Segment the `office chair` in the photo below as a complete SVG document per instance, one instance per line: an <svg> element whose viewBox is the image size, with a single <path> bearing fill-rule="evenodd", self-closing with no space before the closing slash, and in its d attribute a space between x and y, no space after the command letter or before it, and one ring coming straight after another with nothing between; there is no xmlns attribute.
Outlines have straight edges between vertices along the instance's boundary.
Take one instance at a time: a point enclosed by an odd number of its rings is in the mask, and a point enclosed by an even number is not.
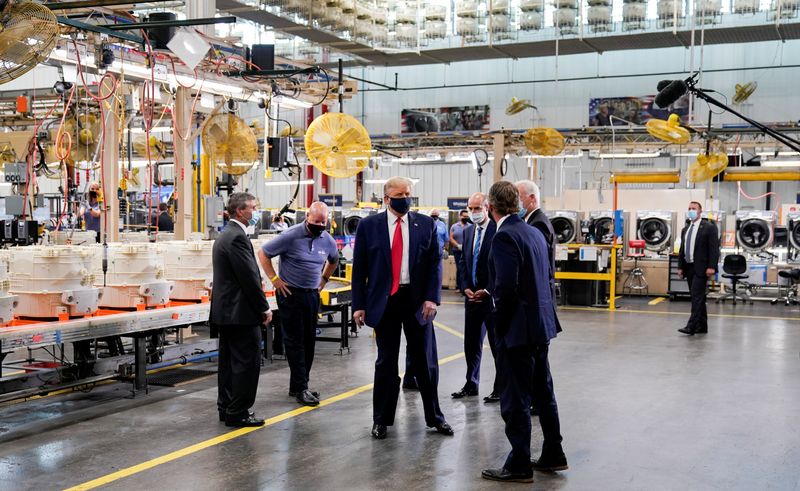
<svg viewBox="0 0 800 491"><path fill-rule="evenodd" d="M747 273L747 263L744 255L736 254L731 254L724 257L722 278L727 278L731 280L731 286L732 290L724 295L716 299L716 303L723 302L728 299L732 299L733 305L736 305L737 299L741 299L744 303L748 302L753 303L749 296L745 293L741 293L737 291L737 285L743 280L747 279L748 275L742 273Z"/></svg>

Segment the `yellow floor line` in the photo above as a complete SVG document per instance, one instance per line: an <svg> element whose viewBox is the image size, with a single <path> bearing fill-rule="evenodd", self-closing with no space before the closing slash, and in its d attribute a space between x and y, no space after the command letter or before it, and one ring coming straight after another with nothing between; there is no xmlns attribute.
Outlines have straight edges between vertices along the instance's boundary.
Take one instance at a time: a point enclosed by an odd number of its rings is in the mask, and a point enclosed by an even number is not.
<svg viewBox="0 0 800 491"><path fill-rule="evenodd" d="M637 310L619 309L613 312L603 309L588 307L570 307L559 307L557 310L594 312L601 313L634 313L689 316L691 312L672 312L652 310ZM709 313L708 317L734 318L764 320L775 320L800 321L800 317L781 317L761 316L726 314L715 314Z"/></svg>
<svg viewBox="0 0 800 491"><path fill-rule="evenodd" d="M266 420L264 426L258 427L240 428L210 439L198 443L141 463L66 489L66 491L90 490L142 472L163 464L167 463L254 432L306 413L352 397L373 389L373 383L353 389L322 400L317 407L305 406L278 415ZM464 357L464 353L462 352L439 359L439 366ZM436 326L449 333L463 338L463 334L439 322L434 322Z"/></svg>
<svg viewBox="0 0 800 491"><path fill-rule="evenodd" d="M437 321L433 321L433 325L453 335L462 339L464 338L464 334L463 333L443 324Z"/></svg>
<svg viewBox="0 0 800 491"><path fill-rule="evenodd" d="M452 305L459 305L463 306L464 302L443 301L442 301L439 303L443 304Z"/></svg>
<svg viewBox="0 0 800 491"><path fill-rule="evenodd" d="M648 302L648 305L656 305L666 300L666 297L658 297Z"/></svg>

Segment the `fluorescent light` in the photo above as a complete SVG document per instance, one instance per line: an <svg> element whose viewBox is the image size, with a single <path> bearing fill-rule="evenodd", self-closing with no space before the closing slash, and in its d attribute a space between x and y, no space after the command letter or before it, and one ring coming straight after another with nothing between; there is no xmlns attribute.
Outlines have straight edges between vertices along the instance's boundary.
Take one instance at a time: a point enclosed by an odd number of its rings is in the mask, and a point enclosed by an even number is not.
<svg viewBox="0 0 800 491"><path fill-rule="evenodd" d="M661 152L653 152L651 153L617 153L603 154L599 154L599 158L603 159L606 158L650 158L659 157L661 154Z"/></svg>
<svg viewBox="0 0 800 491"><path fill-rule="evenodd" d="M384 184L389 180L387 179L365 179L363 184L373 184L380 185ZM410 180L413 184L417 184L420 180L421 179L415 178L409 178Z"/></svg>
<svg viewBox="0 0 800 491"><path fill-rule="evenodd" d="M761 164L762 167L781 168L789 168L800 167L800 161L797 160L793 161L788 161L772 160L770 161L762 161Z"/></svg>
<svg viewBox="0 0 800 491"><path fill-rule="evenodd" d="M148 167L148 160L130 160L131 167L137 168ZM171 162L169 163L163 163L159 164L159 167L170 167L175 165ZM151 162L154 166L159 162L156 160L152 160ZM125 160L120 163L125 167Z"/></svg>
<svg viewBox="0 0 800 491"><path fill-rule="evenodd" d="M283 95L279 95L272 98L272 102L278 105L283 108L290 109L299 109L310 108L314 105L312 103L302 100L297 99Z"/></svg>
<svg viewBox="0 0 800 491"><path fill-rule="evenodd" d="M297 181L268 181L263 184L266 186L290 186L297 185L298 183ZM314 181L310 179L306 180L300 180L299 184L305 186L314 184Z"/></svg>
<svg viewBox="0 0 800 491"><path fill-rule="evenodd" d="M762 157L772 157L777 156L781 157L786 156L800 156L800 152L790 151L785 151L781 152L767 152L757 152L756 155Z"/></svg>
<svg viewBox="0 0 800 491"><path fill-rule="evenodd" d="M700 154L696 152L694 153L682 153L672 154L673 157L690 157L688 158L696 157Z"/></svg>
<svg viewBox="0 0 800 491"><path fill-rule="evenodd" d="M567 154L552 156L531 155L524 157L530 160L535 159L577 159L583 157L583 153L582 151L575 154Z"/></svg>

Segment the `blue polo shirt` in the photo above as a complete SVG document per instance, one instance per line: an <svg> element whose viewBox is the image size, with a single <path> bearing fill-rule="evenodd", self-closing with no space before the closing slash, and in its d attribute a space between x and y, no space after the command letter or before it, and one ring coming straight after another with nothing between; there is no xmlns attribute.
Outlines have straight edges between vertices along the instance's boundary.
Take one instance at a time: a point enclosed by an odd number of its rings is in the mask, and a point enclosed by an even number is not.
<svg viewBox="0 0 800 491"><path fill-rule="evenodd" d="M463 242L463 236L466 226L459 221L451 226L450 231L453 235L454 240L461 246Z"/></svg>
<svg viewBox="0 0 800 491"><path fill-rule="evenodd" d="M437 238L440 252L441 252L449 240L447 229L447 225L440 220L436 220L435 224L436 228Z"/></svg>
<svg viewBox="0 0 800 491"><path fill-rule="evenodd" d="M262 246L262 250L267 257L280 257L279 277L292 287L313 289L319 286L323 268L326 262L333 263L338 262L338 251L335 240L326 230L316 239L306 230L305 222L290 227Z"/></svg>
<svg viewBox="0 0 800 491"><path fill-rule="evenodd" d="M100 211L100 205L98 201L93 203L89 203L86 209L84 216L84 220L87 231L94 231L100 234L101 222L101 217L95 217L91 215L91 210Z"/></svg>

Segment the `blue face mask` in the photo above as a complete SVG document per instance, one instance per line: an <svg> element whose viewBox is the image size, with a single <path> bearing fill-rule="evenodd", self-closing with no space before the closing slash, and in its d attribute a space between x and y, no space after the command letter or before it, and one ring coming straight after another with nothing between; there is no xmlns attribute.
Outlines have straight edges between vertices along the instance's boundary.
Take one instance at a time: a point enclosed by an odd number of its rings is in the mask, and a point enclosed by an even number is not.
<svg viewBox="0 0 800 491"><path fill-rule="evenodd" d="M691 209L693 210L688 210L686 215L689 220L693 221L697 218L698 214L697 215L697 210Z"/></svg>
<svg viewBox="0 0 800 491"><path fill-rule="evenodd" d="M518 213L518 216L522 219L524 219L525 218L527 214L527 210L523 208L521 208Z"/></svg>
<svg viewBox="0 0 800 491"><path fill-rule="evenodd" d="M390 197L390 205L393 210L399 214L402 215L406 214L409 210L412 203L411 197L399 197L401 198Z"/></svg>
<svg viewBox="0 0 800 491"><path fill-rule="evenodd" d="M254 210L251 217L248 221L248 225L251 226L255 226L258 222L258 218L261 214L259 210Z"/></svg>

